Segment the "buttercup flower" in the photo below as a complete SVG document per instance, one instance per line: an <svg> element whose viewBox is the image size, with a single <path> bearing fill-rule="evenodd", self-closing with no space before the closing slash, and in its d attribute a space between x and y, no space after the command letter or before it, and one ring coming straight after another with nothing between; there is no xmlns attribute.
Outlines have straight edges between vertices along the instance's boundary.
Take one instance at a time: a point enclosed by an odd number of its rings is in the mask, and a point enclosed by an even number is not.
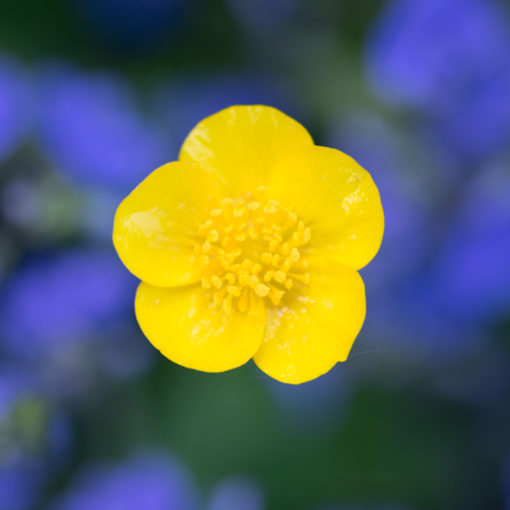
<svg viewBox="0 0 510 510"><path fill-rule="evenodd" d="M142 330L155 347L171 360L186 367L211 372L220 372L240 366L252 358L261 370L279 381L296 384L317 378L346 358L365 317L365 298L363 282L357 271L371 260L380 246L384 222L379 193L369 174L350 157L337 150L316 146L303 126L276 109L264 106L233 106L207 118L193 129L182 146L178 162L169 163L155 170L119 205L114 222L113 241L120 257L129 270L142 280L135 299L136 316Z"/></svg>

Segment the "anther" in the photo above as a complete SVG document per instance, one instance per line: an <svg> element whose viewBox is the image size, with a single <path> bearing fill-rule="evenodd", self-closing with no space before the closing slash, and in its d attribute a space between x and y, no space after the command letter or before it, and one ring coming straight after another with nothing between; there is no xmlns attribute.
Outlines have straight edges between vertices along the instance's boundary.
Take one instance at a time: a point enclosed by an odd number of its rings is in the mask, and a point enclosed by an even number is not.
<svg viewBox="0 0 510 510"><path fill-rule="evenodd" d="M266 298L275 306L279 306L287 291L294 288L297 282L308 283L310 279L305 253L301 248L311 240L311 231L295 213L282 207L278 201L265 199L266 190L262 187L239 198L208 201L209 217L199 226L198 233L201 240L194 248L195 258L204 265L208 265L207 274L201 281L202 286L210 291L215 305L230 313L233 306L242 311L247 311L256 305L256 296ZM217 274L210 275L212 269L217 269Z"/></svg>
<svg viewBox="0 0 510 510"><path fill-rule="evenodd" d="M221 278L216 275L213 275L211 279L213 285L218 289L222 287L223 281Z"/></svg>
<svg viewBox="0 0 510 510"><path fill-rule="evenodd" d="M274 274L274 270L268 270L264 275L264 281L269 282L273 278Z"/></svg>
<svg viewBox="0 0 510 510"><path fill-rule="evenodd" d="M278 270L279 271L275 271L274 276L275 281L276 281L279 283L283 283L286 279L286 274L284 271Z"/></svg>
<svg viewBox="0 0 510 510"><path fill-rule="evenodd" d="M260 297L266 297L269 293L271 288L261 283L259 283L255 286L254 290L255 294L256 294Z"/></svg>
<svg viewBox="0 0 510 510"><path fill-rule="evenodd" d="M212 243L217 242L219 239L219 234L216 230L212 230L208 233L207 237L207 241L211 242Z"/></svg>
<svg viewBox="0 0 510 510"><path fill-rule="evenodd" d="M231 296L238 297L241 295L241 292L240 288L234 285L230 285L227 287L227 291Z"/></svg>
<svg viewBox="0 0 510 510"><path fill-rule="evenodd" d="M277 267L279 263L280 259L280 255L276 254L275 253L272 257L271 264L275 267Z"/></svg>
<svg viewBox="0 0 510 510"><path fill-rule="evenodd" d="M285 292L280 290L274 289L273 288L269 294L269 298L273 304L273 305L277 306L279 305L281 300L285 293Z"/></svg>

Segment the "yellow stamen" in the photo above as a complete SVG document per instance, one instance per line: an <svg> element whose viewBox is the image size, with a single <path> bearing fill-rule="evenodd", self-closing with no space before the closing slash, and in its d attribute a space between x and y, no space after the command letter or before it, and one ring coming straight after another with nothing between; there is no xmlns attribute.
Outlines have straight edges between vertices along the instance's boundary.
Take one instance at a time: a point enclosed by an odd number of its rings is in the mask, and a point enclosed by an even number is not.
<svg viewBox="0 0 510 510"><path fill-rule="evenodd" d="M267 286L261 283L258 283L254 288L255 293L259 296L262 297L264 297L268 295L270 291L270 287Z"/></svg>
<svg viewBox="0 0 510 510"><path fill-rule="evenodd" d="M211 293L214 305L221 308L227 313L232 313L234 301L237 309L242 312L247 312L255 306L258 299L268 299L268 306L279 306L288 293L290 301L298 296L303 286L308 284L310 280L306 258L307 245L311 238L311 230L295 213L284 208L277 200L265 200L265 188L259 188L254 192L235 199L229 198L219 201L209 200L207 217L197 230L199 241L194 249L197 260L202 266L206 274L201 282L205 290Z"/></svg>

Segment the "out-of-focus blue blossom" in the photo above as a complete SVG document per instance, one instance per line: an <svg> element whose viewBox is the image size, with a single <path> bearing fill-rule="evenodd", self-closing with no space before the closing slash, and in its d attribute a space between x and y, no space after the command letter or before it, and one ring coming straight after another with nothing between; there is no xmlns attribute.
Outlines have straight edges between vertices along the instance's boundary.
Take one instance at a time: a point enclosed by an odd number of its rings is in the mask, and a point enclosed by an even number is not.
<svg viewBox="0 0 510 510"><path fill-rule="evenodd" d="M506 143L510 141L510 61L506 70L491 76L484 80L471 90L462 95L457 96L454 101L437 112L431 128L435 130L435 135L440 143L463 155L476 160L489 155L493 152L505 147ZM507 51L510 55L510 46ZM510 23L508 28L510 32Z"/></svg>
<svg viewBox="0 0 510 510"><path fill-rule="evenodd" d="M475 180L467 191L465 199L448 232L448 236L433 268L433 276L428 280L435 298L443 309L456 319L467 324L480 323L499 318L510 311L510 212L510 203L508 191L510 187L510 178L507 169L492 171L486 168L479 178Z"/></svg>
<svg viewBox="0 0 510 510"><path fill-rule="evenodd" d="M40 494L43 487L45 479L44 466L35 459L28 457L20 457L4 461L0 460L0 503L2 510L24 510L31 507Z"/></svg>
<svg viewBox="0 0 510 510"><path fill-rule="evenodd" d="M33 108L31 87L25 74L18 63L11 57L0 53L0 162L10 155L16 148L31 125Z"/></svg>
<svg viewBox="0 0 510 510"><path fill-rule="evenodd" d="M197 506L193 484L187 472L176 460L157 454L139 454L122 464L116 465L95 467L77 477L51 508L55 510L89 510L93 509L126 510L196 510Z"/></svg>
<svg viewBox="0 0 510 510"><path fill-rule="evenodd" d="M417 168L412 169L413 161L405 161L404 155L406 151L405 144L388 123L373 116L360 113L355 116L349 116L340 124L332 126L327 135L327 143L350 155L372 175L380 191L385 217L385 230L382 244L379 253L363 272L370 284L371 290L402 280L410 273L425 256L427 244L430 240L429 219L430 200L417 178Z"/></svg>
<svg viewBox="0 0 510 510"><path fill-rule="evenodd" d="M138 375L148 367L153 360L153 349L131 325L133 302L136 281L125 269L112 251L87 248L58 252L30 260L10 275L0 292L0 351L14 358L31 364L44 380L49 389L62 396L75 396L84 394L101 374L117 380Z"/></svg>
<svg viewBox="0 0 510 510"><path fill-rule="evenodd" d="M73 343L89 340L114 328L131 312L135 282L111 252L84 249L64 252L30 261L10 277L0 295L0 330L4 343L1 347L12 354L35 359L46 351L64 349Z"/></svg>
<svg viewBox="0 0 510 510"><path fill-rule="evenodd" d="M505 13L494 0L397 0L388 4L369 35L367 47L367 66L369 75L376 90L393 101L438 110L451 103L454 98L462 96L483 80L507 64L510 45L510 37Z"/></svg>
<svg viewBox="0 0 510 510"><path fill-rule="evenodd" d="M484 343L485 335L483 330L453 319L440 304L431 289L429 272L423 272L390 289L367 295L367 313L360 340L368 351L386 351L412 358L416 361L440 365L466 356L477 350Z"/></svg>
<svg viewBox="0 0 510 510"><path fill-rule="evenodd" d="M41 94L41 120L39 128L40 141L43 149L59 170L81 183L125 191L130 191L151 171L167 161L168 155L167 144L160 133L141 115L132 92L126 83L118 76L107 73L61 69L47 73L43 80Z"/></svg>
<svg viewBox="0 0 510 510"><path fill-rule="evenodd" d="M188 2L183 0L73 0L77 11L89 26L93 33L98 35L115 47L125 49L139 49L157 42L164 36L169 34L176 26L181 17L183 8Z"/></svg>
<svg viewBox="0 0 510 510"><path fill-rule="evenodd" d="M510 53L510 29L509 14L493 0L398 0L388 4L369 37L367 48L367 69L372 84L377 92L394 103L402 103L421 109L441 143L460 156L479 159L502 147L510 138L510 77L508 57Z"/></svg>
<svg viewBox="0 0 510 510"><path fill-rule="evenodd" d="M0 366L0 509L5 510L24 510L32 506L39 496L49 475L58 468L67 457L71 441L69 425L62 415L52 413L51 407L41 394L40 385L18 367L4 365Z"/></svg>
<svg viewBox="0 0 510 510"><path fill-rule="evenodd" d="M207 510L264 510L265 506L265 498L261 487L253 479L243 476L234 476L224 480L217 485L211 497Z"/></svg>
<svg viewBox="0 0 510 510"><path fill-rule="evenodd" d="M350 398L352 393L352 383L345 374L344 365L339 364L326 374L312 381L298 385L286 385L268 379L267 383L277 406L291 426L295 428L304 428L317 427L329 423L338 423L333 417L344 416L349 407Z"/></svg>
<svg viewBox="0 0 510 510"><path fill-rule="evenodd" d="M272 80L254 76L233 75L203 76L198 75L183 78L165 87L158 95L158 102L157 106L162 123L170 133L169 138L176 141L173 158L177 157L180 145L194 126L204 118L232 105L239 104L265 104L279 108L292 116L293 101L290 94L285 94L282 88Z"/></svg>
<svg viewBox="0 0 510 510"><path fill-rule="evenodd" d="M12 366L7 366L3 365L0 371L0 416L2 419L7 415L8 415L21 395L30 394L34 387L34 380L21 370L17 370Z"/></svg>
<svg viewBox="0 0 510 510"><path fill-rule="evenodd" d="M287 24L296 12L298 7L298 0L227 0L232 13L240 23L244 27L255 33L264 33L275 30Z"/></svg>
<svg viewBox="0 0 510 510"><path fill-rule="evenodd" d="M405 146L387 124L373 117L363 119L359 115L343 128L336 128L330 131L330 143L352 156L372 174L380 190L386 219L385 233L380 252L362 273L370 284L367 290L367 306L369 311L361 334L366 351L389 350L440 363L469 354L481 346L486 335L480 324L473 323L484 314L498 316L507 306L510 286L507 282L508 269L501 264L510 256L508 247L510 227L504 193L509 185L493 179L493 190L500 189L500 199L488 195L487 185L476 182L472 189L477 191L466 198L465 210L449 229L445 249L438 255L431 234L437 227L431 225L432 196L427 196L427 182L434 179L436 189L438 181L450 186L449 176L444 177L432 168L427 168L427 181L420 176L412 158L406 163L402 156L406 151ZM439 261L430 263L435 255ZM472 274L477 264L482 265Z"/></svg>

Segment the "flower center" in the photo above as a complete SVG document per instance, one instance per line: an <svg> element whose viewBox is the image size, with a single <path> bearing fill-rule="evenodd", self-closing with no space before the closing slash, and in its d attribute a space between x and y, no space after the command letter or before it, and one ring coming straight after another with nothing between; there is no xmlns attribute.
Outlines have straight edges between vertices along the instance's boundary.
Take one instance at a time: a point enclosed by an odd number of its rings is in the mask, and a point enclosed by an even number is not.
<svg viewBox="0 0 510 510"><path fill-rule="evenodd" d="M214 305L222 308L229 314L234 306L243 312L249 310L255 295L267 299L269 305L279 306L284 298L293 293L299 293L300 288L309 283L308 264L305 259L306 247L311 237L311 231L295 213L281 206L277 200L264 200L265 188L259 188L253 193L248 193L239 198L214 201L208 209L207 219L198 228L199 241L194 249L203 268L202 286L211 292Z"/></svg>

